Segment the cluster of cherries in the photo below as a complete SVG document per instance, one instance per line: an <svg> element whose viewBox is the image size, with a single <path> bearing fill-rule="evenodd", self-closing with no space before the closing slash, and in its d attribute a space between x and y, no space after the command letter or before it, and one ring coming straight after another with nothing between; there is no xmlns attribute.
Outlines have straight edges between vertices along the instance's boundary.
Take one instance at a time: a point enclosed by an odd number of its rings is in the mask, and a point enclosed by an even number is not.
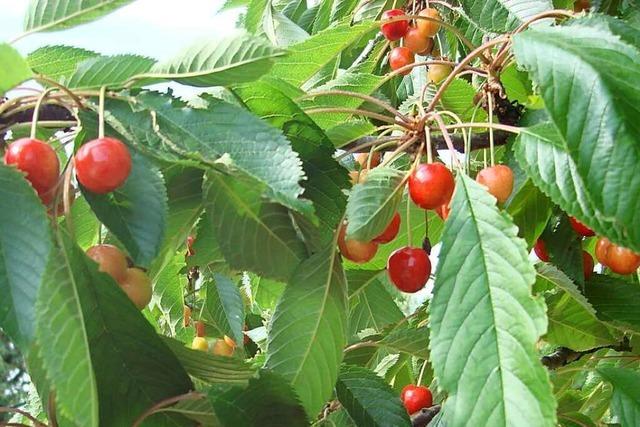
<svg viewBox="0 0 640 427"><path fill-rule="evenodd" d="M149 303L152 296L152 290L151 281L146 273L141 269L134 267L130 267L126 257L117 247L109 244L99 244L88 249L86 253L88 257L98 263L99 271L106 273L114 279L138 309L143 310Z"/></svg>
<svg viewBox="0 0 640 427"><path fill-rule="evenodd" d="M221 339L214 340L210 343L206 337L206 326L204 322L200 321L194 321L196 334L191 345L191 349L209 352L215 355L228 357L232 356L236 348L236 344L234 340L226 335ZM184 326L187 327L191 324L191 308L185 304L184 309Z"/></svg>
<svg viewBox="0 0 640 427"><path fill-rule="evenodd" d="M131 169L131 158L128 148L120 141L113 138L99 138L82 145L75 155L74 162L78 181L88 190L94 193L103 194L108 193L118 188L126 181ZM5 164L14 166L24 173L44 204L49 207L54 200L55 192L59 182L60 174L60 163L55 151L49 144L34 138L23 138L10 143L4 155ZM61 204L54 210L50 208L50 212L54 211L58 215L62 213ZM70 197L74 197L74 192L70 191Z"/></svg>
<svg viewBox="0 0 640 427"><path fill-rule="evenodd" d="M600 237L596 243L595 251L596 257L601 264L609 268L614 272L621 275L633 274L640 266L640 255L626 248L614 244L604 237ZM573 217L569 217L570 223L575 232L583 237L590 237L595 236L595 232ZM583 270L585 279L589 279L594 269L594 261L591 255L587 252L583 250ZM550 258L543 240L539 239L534 246L534 252L541 261L549 262Z"/></svg>
<svg viewBox="0 0 640 427"><path fill-rule="evenodd" d="M381 31L387 40L392 41L402 40L402 46L395 47L390 51L388 61L392 70L397 70L415 62L415 54L428 55L432 53L434 45L434 38L441 25L437 22L425 19L417 19L415 25L410 25L408 20L399 20L385 23L381 25ZM428 77L430 81L437 84L446 78L452 70L451 66L446 64L431 64L428 70ZM384 12L382 16L383 20L387 21L406 14L402 9L393 9ZM440 16L438 10L431 8L427 8L419 12L419 16L439 20ZM411 66L399 72L404 75L411 73Z"/></svg>
<svg viewBox="0 0 640 427"><path fill-rule="evenodd" d="M455 186L454 176L443 163L424 163L417 166L408 179L408 191L413 203L426 210L434 210L444 221L449 216L449 205ZM395 250L389 257L387 263L387 272L392 283L403 292L414 293L423 288L427 282L432 268L428 253L422 248L407 246ZM341 226L338 237L338 244L341 254L352 262L361 263L369 262L375 255L379 244L389 243L398 235L401 221L400 215L396 213L383 232L369 243L346 238L346 223ZM513 172L507 165L496 165L484 169L478 173L476 180L484 186L501 204L507 200L513 189ZM374 168L379 162L379 156L368 161L368 154L360 154L355 158L362 167L368 164ZM353 182L362 182L366 176L366 168L357 175L352 175Z"/></svg>

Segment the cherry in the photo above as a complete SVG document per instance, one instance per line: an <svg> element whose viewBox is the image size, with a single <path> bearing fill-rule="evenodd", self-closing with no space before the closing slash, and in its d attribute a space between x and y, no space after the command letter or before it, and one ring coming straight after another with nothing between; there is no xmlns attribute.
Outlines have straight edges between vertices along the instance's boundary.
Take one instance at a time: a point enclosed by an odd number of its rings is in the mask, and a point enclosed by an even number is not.
<svg viewBox="0 0 640 427"><path fill-rule="evenodd" d="M414 62L414 56L413 52L406 47L394 47L389 54L389 64L392 70L396 70L401 68ZM410 73L412 69L408 69L401 72L400 75L406 75Z"/></svg>
<svg viewBox="0 0 640 427"><path fill-rule="evenodd" d="M453 175L445 165L441 163L431 163L427 164L420 164L411 175L408 181L409 193L414 203L424 209L435 209L449 202L452 196L455 185Z"/></svg>
<svg viewBox="0 0 640 427"><path fill-rule="evenodd" d="M451 211L451 209L448 203L441 205L435 209L436 212L440 217L443 221L447 219Z"/></svg>
<svg viewBox="0 0 640 427"><path fill-rule="evenodd" d="M588 280L591 276L593 272L594 266L594 261L592 257L588 252L584 251L583 250L582 256L583 254L583 271L585 280Z"/></svg>
<svg viewBox="0 0 640 427"><path fill-rule="evenodd" d="M60 195L58 201L57 205L54 210L54 208L52 205L55 199L55 194L56 186L54 188L45 193L46 194L41 195L41 199L44 204L48 206L48 214L52 216L60 216L64 215L64 202L63 195ZM75 200L75 195L76 189L71 185L68 190L69 202L70 207Z"/></svg>
<svg viewBox="0 0 640 427"><path fill-rule="evenodd" d="M151 281L145 272L137 268L127 268L125 278L119 282L120 286L125 292L138 309L143 310L149 303L152 296L152 290Z"/></svg>
<svg viewBox="0 0 640 427"><path fill-rule="evenodd" d="M387 40L394 41L401 39L407 32L410 23L406 20L401 20L393 22L384 24L381 25L381 31ZM382 20L388 20L394 17L398 16L405 15L405 11L398 9L390 9L392 10L385 11L382 15Z"/></svg>
<svg viewBox="0 0 640 427"><path fill-rule="evenodd" d="M124 184L130 173L131 169L131 156L127 146L120 141L114 138L105 137L93 140L81 146L75 155L74 163L78 181L88 190L94 193L101 194L106 194L118 188Z"/></svg>
<svg viewBox="0 0 640 427"><path fill-rule="evenodd" d="M595 232L579 221L575 218L571 216L569 216L569 220L572 227L579 235L586 237L590 237L595 235Z"/></svg>
<svg viewBox="0 0 640 427"><path fill-rule="evenodd" d="M228 357L232 356L234 351L234 347L230 346L224 339L217 339L214 343L211 349L211 353L215 355Z"/></svg>
<svg viewBox="0 0 640 427"><path fill-rule="evenodd" d="M374 242L364 242L348 239L345 238L346 230L346 223L340 227L338 238L338 244L341 254L346 258L355 263L363 263L367 262L373 258L377 252L378 244Z"/></svg>
<svg viewBox="0 0 640 427"><path fill-rule="evenodd" d="M99 264L99 271L109 274L112 278L118 282L121 282L126 276L128 265L125 255L115 246L108 244L100 244L89 248L86 253L88 257L92 259Z"/></svg>
<svg viewBox="0 0 640 427"><path fill-rule="evenodd" d="M359 171L350 171L349 174L352 184L353 185L365 182L366 178L367 175L369 170L367 169L363 169Z"/></svg>
<svg viewBox="0 0 640 427"><path fill-rule="evenodd" d="M536 255L540 260L545 262L549 262L549 255L546 249L545 243L540 239L538 239L535 244L534 247L534 251Z"/></svg>
<svg viewBox="0 0 640 427"><path fill-rule="evenodd" d="M417 19L417 27L424 37L434 37L439 30L440 24L436 22L424 19ZM440 20L440 16L439 12L435 9L431 8L426 8L419 12L419 16L423 16L426 17Z"/></svg>
<svg viewBox="0 0 640 427"><path fill-rule="evenodd" d="M206 324L202 321L197 321L195 322L196 336L201 337L207 336L206 335Z"/></svg>
<svg viewBox="0 0 640 427"><path fill-rule="evenodd" d="M191 235L189 236L188 236L186 241L187 247L187 256L189 257L195 255L195 252L193 248L193 245L195 241L195 237Z"/></svg>
<svg viewBox="0 0 640 427"><path fill-rule="evenodd" d="M401 220L399 213L396 213L390 222L385 229L380 235L373 239L373 242L378 243L385 244L383 243L388 243L395 239L399 231Z"/></svg>
<svg viewBox="0 0 640 427"><path fill-rule="evenodd" d="M640 266L640 255L635 253L628 249L614 244L606 238L602 237L597 241L595 250L596 256L600 263L609 268L614 272L618 274L625 275L634 273Z"/></svg>
<svg viewBox="0 0 640 427"><path fill-rule="evenodd" d="M49 145L39 140L27 138L22 138L13 142L8 146L4 156L4 162L8 165L14 165L20 170L26 174L26 178L41 197L54 188L59 177L60 170L58 158L53 148Z"/></svg>
<svg viewBox="0 0 640 427"><path fill-rule="evenodd" d="M417 412L423 408L427 408L433 406L433 399L431 391L426 387L413 385L411 384L404 387L401 393L401 399L408 413L411 414Z"/></svg>
<svg viewBox="0 0 640 427"><path fill-rule="evenodd" d="M236 342L233 339L226 335L224 335L223 339L224 341L227 345L228 346L235 349L236 345L237 346Z"/></svg>
<svg viewBox="0 0 640 427"><path fill-rule="evenodd" d="M365 170L368 169L369 153L358 153L354 155L355 160L360 166L361 170ZM381 160L381 155L379 151L374 151L371 155L371 169L379 165Z"/></svg>
<svg viewBox="0 0 640 427"><path fill-rule="evenodd" d="M511 168L505 165L496 165L494 166L485 168L479 172L476 178L477 182L487 187L489 193L493 195L500 203L504 203L512 193L514 181L514 176Z"/></svg>
<svg viewBox="0 0 640 427"><path fill-rule="evenodd" d="M389 256L387 263L387 269L390 280L399 290L409 293L415 293L424 287L428 280L431 272L431 264L428 254L421 248L410 247L406 246L398 249Z"/></svg>
<svg viewBox="0 0 640 427"><path fill-rule="evenodd" d="M191 316L192 312L191 308L187 305L184 305L183 310L183 325L185 328L189 326L191 322Z"/></svg>
<svg viewBox="0 0 640 427"><path fill-rule="evenodd" d="M428 71L427 76L429 81L434 84L438 84L448 77L452 70L452 66L445 64L433 64L428 67Z"/></svg>
<svg viewBox="0 0 640 427"><path fill-rule="evenodd" d="M574 5L574 12L578 12L587 11L590 9L591 5L589 0L578 0Z"/></svg>
<svg viewBox="0 0 640 427"><path fill-rule="evenodd" d="M210 348L206 339L202 337L195 337L192 342L191 347L191 348L195 350L206 351Z"/></svg>
<svg viewBox="0 0 640 427"><path fill-rule="evenodd" d="M419 29L415 27L410 27L403 39L403 45L412 51L413 53L423 55L428 55L432 51L434 44L433 39L429 37L425 37L423 33Z"/></svg>

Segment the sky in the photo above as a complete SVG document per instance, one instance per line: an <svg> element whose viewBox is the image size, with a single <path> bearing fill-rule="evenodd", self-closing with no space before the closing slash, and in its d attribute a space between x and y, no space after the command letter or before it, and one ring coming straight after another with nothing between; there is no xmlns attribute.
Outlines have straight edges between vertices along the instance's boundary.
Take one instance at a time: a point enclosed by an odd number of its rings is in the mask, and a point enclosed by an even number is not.
<svg viewBox="0 0 640 427"><path fill-rule="evenodd" d="M222 37L234 31L238 10L219 12L224 0L138 0L95 21L62 31L32 34L17 42L13 45L24 54L46 45L62 44L85 48L104 54L133 53L145 55L161 60L172 56L197 39ZM30 0L0 0L0 42L11 40L21 34L25 12Z"/></svg>

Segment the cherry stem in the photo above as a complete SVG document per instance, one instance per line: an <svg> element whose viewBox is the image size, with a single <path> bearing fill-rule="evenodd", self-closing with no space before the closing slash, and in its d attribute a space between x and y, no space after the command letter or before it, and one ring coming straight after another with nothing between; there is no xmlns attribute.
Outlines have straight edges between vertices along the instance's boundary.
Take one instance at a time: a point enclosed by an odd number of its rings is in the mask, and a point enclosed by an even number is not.
<svg viewBox="0 0 640 427"><path fill-rule="evenodd" d="M489 48L505 41L509 38L505 37L500 37L486 43L469 53L453 70L442 84L436 93L428 106L427 111L433 110L435 106L442 96L445 90L462 70L477 56Z"/></svg>
<svg viewBox="0 0 640 427"><path fill-rule="evenodd" d="M366 116L372 118L391 124L395 124L401 126L406 129L411 129L406 123L398 121L387 116L365 110L345 108L332 107L330 108L313 108L304 110L307 114L330 113L346 113L350 114Z"/></svg>
<svg viewBox="0 0 640 427"><path fill-rule="evenodd" d="M431 60L427 61L416 62L412 63L399 68L387 74L382 81L382 84L394 77L408 70L421 66L440 65L445 65L454 66L458 65L454 62L445 60ZM487 72L479 68L475 67L464 67L465 71L486 76Z"/></svg>
<svg viewBox="0 0 640 427"><path fill-rule="evenodd" d="M387 157L379 166L381 167L385 166L395 159L396 156L401 152L402 152L410 146L417 140L417 136L411 136L406 142L401 145L388 156Z"/></svg>
<svg viewBox="0 0 640 427"><path fill-rule="evenodd" d="M487 99L488 105L488 119L490 127L489 128L489 133L490 155L490 160L492 168L495 164L494 143L493 115L493 97L492 93L488 93Z"/></svg>
<svg viewBox="0 0 640 427"><path fill-rule="evenodd" d="M432 163L433 161L432 147L431 136L431 129L427 126L425 126L425 137L426 145L427 159L427 163Z"/></svg>
<svg viewBox="0 0 640 427"><path fill-rule="evenodd" d="M165 399L152 406L142 414L136 420L132 425L132 427L136 427L140 426L145 419L154 414L158 412L162 409L173 404L183 401L192 400L199 400L205 397L205 395L201 393L197 392L190 392L185 394Z"/></svg>
<svg viewBox="0 0 640 427"><path fill-rule="evenodd" d="M83 109L84 107L80 98L80 97L73 93L70 89L63 85L53 80L42 75L39 75L34 78L38 81L43 82L60 90L68 95L74 102L79 109Z"/></svg>
<svg viewBox="0 0 640 427"><path fill-rule="evenodd" d="M43 101L53 89L52 88L48 88L40 94L36 102L33 113L30 134L30 138L35 140L37 131L37 124L39 116L39 112Z"/></svg>
<svg viewBox="0 0 640 427"><path fill-rule="evenodd" d="M336 158L339 160L352 154L360 151L366 148L373 147L391 142L403 140L403 137L395 136L380 138L373 141L358 145L355 147L341 154Z"/></svg>
<svg viewBox="0 0 640 427"><path fill-rule="evenodd" d="M101 86L99 94L99 107L98 112L99 118L99 122L98 137L103 139L105 135L104 116L104 106L106 90L106 86Z"/></svg>
<svg viewBox="0 0 640 427"><path fill-rule="evenodd" d="M47 427L47 425L43 423L33 416L27 412L17 408L5 407L0 407L0 413L16 413L21 415L33 422L34 426L39 427Z"/></svg>
<svg viewBox="0 0 640 427"><path fill-rule="evenodd" d="M445 126L446 130L447 129L476 128L491 128L504 131L509 132L516 134L520 134L522 131L522 129L517 127L496 123L491 124L487 123L476 123L470 122L472 123L454 124Z"/></svg>
<svg viewBox="0 0 640 427"><path fill-rule="evenodd" d="M452 159L452 164L455 160L456 167L461 170L462 168L461 164L456 154L456 151L454 147L448 131L444 122L439 114L434 114L434 118L441 130L446 143L448 148L449 148Z"/></svg>
<svg viewBox="0 0 640 427"><path fill-rule="evenodd" d="M364 94L347 91L339 90L329 90L325 91L313 92L300 97L299 99L304 99L315 98L315 97L328 95L347 96L357 98L370 102L383 108L390 112L395 116L400 118L408 124L412 122L412 120L391 106L391 105L372 96Z"/></svg>
<svg viewBox="0 0 640 427"><path fill-rule="evenodd" d="M416 385L419 386L421 385L425 369L427 365L428 361L426 359L423 363Z"/></svg>

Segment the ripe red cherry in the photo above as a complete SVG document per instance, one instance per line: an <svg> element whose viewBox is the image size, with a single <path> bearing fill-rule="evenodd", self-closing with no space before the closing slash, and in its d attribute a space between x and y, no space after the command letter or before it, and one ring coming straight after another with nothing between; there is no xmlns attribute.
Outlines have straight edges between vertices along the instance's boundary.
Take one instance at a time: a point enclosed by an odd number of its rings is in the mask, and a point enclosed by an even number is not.
<svg viewBox="0 0 640 427"><path fill-rule="evenodd" d="M433 400L431 391L426 386L406 385L401 392L401 399L408 413L413 414L423 408L427 408L433 406Z"/></svg>
<svg viewBox="0 0 640 427"><path fill-rule="evenodd" d="M396 213L393 217L391 221L380 235L373 239L373 242L378 243L388 243L395 239L399 231L401 220L399 213Z"/></svg>
<svg viewBox="0 0 640 427"><path fill-rule="evenodd" d="M393 22L384 24L381 25L381 31L387 40L396 41L402 38L406 34L409 27L409 22L406 20L401 20ZM382 15L382 20L388 20L394 17L398 16L405 15L405 11L398 9L390 9L392 10L385 11Z"/></svg>
<svg viewBox="0 0 640 427"><path fill-rule="evenodd" d="M356 263L363 263L367 262L373 258L377 252L378 244L374 242L363 242L346 238L346 223L340 227L338 238L338 246L342 255L349 260Z"/></svg>
<svg viewBox="0 0 640 427"><path fill-rule="evenodd" d="M114 138L105 137L93 140L81 146L76 153L74 162L78 181L88 190L94 193L101 194L108 193L122 186L128 177L131 170L131 156L127 147L120 141Z"/></svg>
<svg viewBox="0 0 640 427"><path fill-rule="evenodd" d="M590 237L595 235L595 232L579 221L575 218L571 216L569 216L569 220L572 227L579 235L586 237Z"/></svg>
<svg viewBox="0 0 640 427"><path fill-rule="evenodd" d="M26 178L32 185L38 194L42 197L54 187L59 177L60 170L58 158L53 148L49 145L39 140L27 138L22 138L11 143L8 147L4 156L4 160L7 165L14 165L21 171L26 173Z"/></svg>
<svg viewBox="0 0 640 427"><path fill-rule="evenodd" d="M409 193L414 203L424 209L435 209L449 202L452 196L454 190L455 184L453 175L445 165L441 163L430 163L428 164L420 164L410 176L408 181Z"/></svg>
<svg viewBox="0 0 640 427"><path fill-rule="evenodd" d="M640 266L640 255L635 253L628 249L614 244L604 237L599 239L596 245L596 256L600 263L608 267L614 272L618 274L625 275L634 273Z"/></svg>
<svg viewBox="0 0 640 427"><path fill-rule="evenodd" d="M549 262L549 255L546 249L545 243L542 240L538 239L535 244L534 247L534 251L536 255L540 260L545 262Z"/></svg>
<svg viewBox="0 0 640 427"><path fill-rule="evenodd" d="M423 33L419 29L415 27L410 27L404 37L403 41L403 45L409 49L416 54L424 55L428 55L432 51L434 44L433 39L429 37L425 37Z"/></svg>
<svg viewBox="0 0 640 427"><path fill-rule="evenodd" d="M594 261L592 257L588 252L584 251L583 252L583 269L585 281L589 279L593 272L594 266Z"/></svg>
<svg viewBox="0 0 640 427"><path fill-rule="evenodd" d="M477 182L487 187L489 193L493 195L500 203L504 203L509 197L513 191L514 177L511 168L505 165L496 165L494 166L485 168L479 172L476 178Z"/></svg>
<svg viewBox="0 0 640 427"><path fill-rule="evenodd" d="M389 54L389 64L392 70L396 70L413 63L415 58L413 52L406 47L394 47ZM408 69L401 72L400 75L406 75L410 73L412 69Z"/></svg>
<svg viewBox="0 0 640 427"><path fill-rule="evenodd" d="M421 248L407 247L396 249L389 257L387 263L387 270L390 279L399 290L409 293L415 293L424 287L428 280L431 272L431 264L428 254Z"/></svg>

